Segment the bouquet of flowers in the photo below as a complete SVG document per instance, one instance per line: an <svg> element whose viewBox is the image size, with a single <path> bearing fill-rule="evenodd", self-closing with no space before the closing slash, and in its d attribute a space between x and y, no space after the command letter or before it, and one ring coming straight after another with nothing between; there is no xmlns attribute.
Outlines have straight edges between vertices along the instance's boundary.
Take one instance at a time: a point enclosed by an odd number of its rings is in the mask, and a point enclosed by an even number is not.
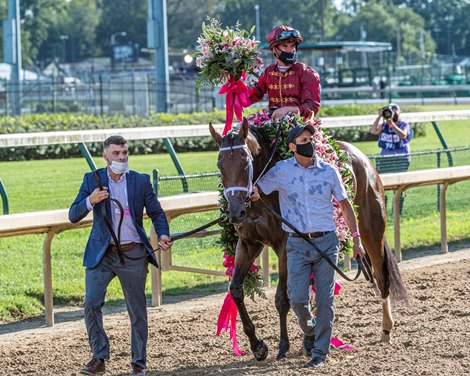
<svg viewBox="0 0 470 376"><path fill-rule="evenodd" d="M209 24L202 23L202 33L197 41L198 45L198 51L195 55L196 59L196 64L201 70L200 77L197 82L197 87L208 85L216 86L225 82L231 78L236 81L244 78L245 74L257 74L261 71L263 62L259 55L258 46L259 41L252 37L255 26L248 32L240 28L238 21L235 29L223 28L220 22L215 19L209 19Z"/></svg>
<svg viewBox="0 0 470 376"><path fill-rule="evenodd" d="M202 23L202 33L198 39L199 50L196 54L196 65L201 68L200 77L196 84L197 89L205 85L211 85L215 86L224 83L218 94L226 94L226 118L225 127L222 133L224 135L231 129L234 112L239 122L242 120L243 107L248 107L250 90L243 81L250 74L256 75L261 71L263 62L259 56L258 41L252 35L254 27L248 32L240 28L238 21L235 29L223 28L217 19L209 19L209 24Z"/></svg>

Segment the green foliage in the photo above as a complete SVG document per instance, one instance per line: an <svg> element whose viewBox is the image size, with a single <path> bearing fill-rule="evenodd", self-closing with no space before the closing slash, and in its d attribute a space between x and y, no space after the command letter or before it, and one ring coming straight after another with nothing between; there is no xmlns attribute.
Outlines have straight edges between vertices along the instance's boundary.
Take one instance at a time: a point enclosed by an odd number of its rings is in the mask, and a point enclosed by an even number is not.
<svg viewBox="0 0 470 376"><path fill-rule="evenodd" d="M466 55L470 53L468 20L470 13L469 1L453 0L395 0L386 2L382 0L344 0L339 2L331 0L286 0L260 3L260 38L263 43L271 29L278 24L292 25L301 31L307 43L322 40L360 40L361 23L367 34L367 40L389 41L397 51L397 27L400 35L400 50L403 56L420 55L419 37L420 29L424 30L425 52L433 53L437 43L439 53ZM110 38L113 33L126 31L127 35L120 41L136 43L143 48L147 43L147 0L21 0L20 5L21 10L23 59L26 66L39 62L49 62L57 58L62 59L64 46L67 61L79 61L87 57L108 55ZM170 48L194 50L196 37L200 32L200 26L207 16L215 17L228 26L233 26L239 21L245 30L250 30L256 23L253 0L208 0L204 1L176 0L167 0L168 43ZM6 0L0 3L1 18L6 19ZM68 35L69 39L64 42L60 35Z"/></svg>
<svg viewBox="0 0 470 376"><path fill-rule="evenodd" d="M425 51L432 53L435 51L435 44L432 38L430 30L426 30L426 26L423 18L407 7L400 8L387 3L376 1L369 1L367 6L360 7L358 13L351 17L338 17L338 22L342 35L348 36L347 40L360 40L361 27L367 34L367 41L391 42L395 50L400 50L402 56L409 58L413 56L420 58L420 47L419 43L421 30L424 30L424 45Z"/></svg>
<svg viewBox="0 0 470 376"><path fill-rule="evenodd" d="M58 114L42 114L24 115L20 118L4 116L0 118L0 134L82 130L109 129L143 127L153 127L167 125L193 125L225 122L225 111L215 110L211 112L206 112L187 114L155 113L148 117L115 115L109 116ZM0 148L0 159L8 161L56 158L72 158L81 156L79 149L74 145L52 145L47 146L12 148ZM351 116L377 113L378 106L360 106L349 105L341 106L321 107L318 118L333 116ZM217 150L215 144L210 137L199 137L195 138L180 138L173 140L173 146L177 152ZM375 139L370 133L370 127L366 126L331 130L332 136L337 139L348 141L363 141ZM151 154L167 152L162 140L147 139L129 143L130 149L133 154ZM101 143L91 143L87 145L91 153L97 155L101 154ZM414 124L415 138L424 135L424 126L420 124ZM257 109L246 109L245 116L255 113ZM405 110L409 112L416 111L418 107L409 106ZM402 115L406 118L406 112Z"/></svg>

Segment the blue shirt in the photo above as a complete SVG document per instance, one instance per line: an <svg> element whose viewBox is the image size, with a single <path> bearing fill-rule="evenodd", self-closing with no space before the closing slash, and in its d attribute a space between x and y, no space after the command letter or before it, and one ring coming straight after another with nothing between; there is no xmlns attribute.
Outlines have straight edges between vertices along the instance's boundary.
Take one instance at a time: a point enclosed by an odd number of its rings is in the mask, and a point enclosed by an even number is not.
<svg viewBox="0 0 470 376"><path fill-rule="evenodd" d="M259 180L258 185L266 195L274 191L279 191L281 215L301 232L334 231L336 227L333 212L334 208L331 200L333 196L338 202L347 198L347 194L338 171L335 167L323 161L317 157L312 165L306 168L299 164L294 157L279 162L272 168ZM294 232L283 223L282 228L288 232Z"/></svg>
<svg viewBox="0 0 470 376"><path fill-rule="evenodd" d="M396 134L392 128L388 126L387 122L383 122L381 131L379 135L378 142L378 146L382 149L381 154L383 155L387 154L410 153L410 147L409 142L412 137L411 131L412 132L410 125L406 122L402 121L398 121L397 126L400 129L407 132L408 136L404 139L402 139Z"/></svg>

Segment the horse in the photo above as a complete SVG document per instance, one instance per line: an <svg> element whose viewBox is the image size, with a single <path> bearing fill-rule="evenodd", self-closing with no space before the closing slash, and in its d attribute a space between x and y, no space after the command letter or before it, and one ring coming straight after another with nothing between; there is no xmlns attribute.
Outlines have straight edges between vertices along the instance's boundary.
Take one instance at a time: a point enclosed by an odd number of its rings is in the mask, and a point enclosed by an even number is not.
<svg viewBox="0 0 470 376"><path fill-rule="evenodd" d="M252 353L257 360L264 360L268 354L268 349L264 341L258 338L255 332L255 327L244 304L243 282L253 263L260 254L264 246L271 246L278 258L279 278L275 298L275 304L280 318L280 336L277 360L285 358L290 346L287 330L286 321L290 306L287 294L287 258L286 251L287 233L282 230L281 223L266 207L261 200L249 203L249 197L253 184L263 171L268 171L279 159L277 152L270 162L271 142L262 131L255 127L249 129L247 120L244 118L239 130L233 130L223 136L209 123L210 134L219 147L219 152L217 165L221 174L221 179L228 204L226 213L231 224L233 224L239 237L236 249L234 274L230 284L230 291L239 311L244 330L249 340ZM357 148L346 142L337 141L338 146L347 156L353 174L354 202L358 208L359 229L362 241L373 270L373 285L381 294L383 315L381 340L389 343L394 323L391 310L391 300L407 300L407 295L396 260L385 238L386 218L384 189L379 175L369 159ZM277 191L267 195L260 192L264 202L274 210L280 212Z"/></svg>

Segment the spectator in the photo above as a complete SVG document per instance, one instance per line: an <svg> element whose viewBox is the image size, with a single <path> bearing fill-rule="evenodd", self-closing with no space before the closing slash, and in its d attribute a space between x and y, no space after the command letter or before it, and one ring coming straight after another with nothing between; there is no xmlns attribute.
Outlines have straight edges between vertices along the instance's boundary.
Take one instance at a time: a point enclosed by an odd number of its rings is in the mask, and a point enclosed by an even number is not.
<svg viewBox="0 0 470 376"><path fill-rule="evenodd" d="M378 145L381 149L380 155L384 156L393 155L393 157L376 158L376 168L379 173L396 172L403 172L408 170L411 161L410 154L410 142L413 136L413 130L407 122L401 120L401 114L400 107L394 103L390 103L389 107L386 107L379 110L379 113L371 128L371 133L379 136L378 141ZM404 197L402 195L400 199L400 213L402 210ZM383 118L382 122L379 121Z"/></svg>

